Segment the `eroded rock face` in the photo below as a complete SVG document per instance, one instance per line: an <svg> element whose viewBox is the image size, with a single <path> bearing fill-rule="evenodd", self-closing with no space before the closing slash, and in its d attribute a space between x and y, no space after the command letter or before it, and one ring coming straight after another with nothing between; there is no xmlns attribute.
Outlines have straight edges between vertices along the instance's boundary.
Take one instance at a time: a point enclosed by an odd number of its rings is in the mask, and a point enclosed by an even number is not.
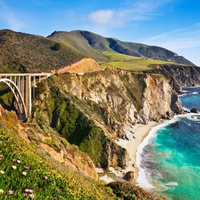
<svg viewBox="0 0 200 200"><path fill-rule="evenodd" d="M171 87L170 83L165 77L161 75L137 73L133 73L109 67L105 70L81 74L72 73L60 74L52 78L57 88L53 91L57 92L52 96L51 84L50 82L47 90L51 92L46 94L42 104L41 103L36 106L43 106L42 114L51 117L47 123L52 122L59 117L57 115L62 112L63 108L68 109L67 104L73 104L76 109L72 114L76 112L80 116L85 116L86 119L94 124L104 135L104 141L102 144L102 139L96 138L90 138L96 136L87 135L86 131L81 135L78 136L82 138L81 145L84 140L94 139L96 143L100 142L101 144L99 148L101 152L95 154L95 157L104 157L98 162L97 167L104 167L105 169L111 167L116 168L118 167L125 168L128 160L126 150L120 146L115 142L117 138L130 139L134 137L134 132L126 129L130 126L130 130L135 130L131 128L138 123L148 123L149 120L158 120L162 118L166 119L176 113L180 113L182 109L179 99ZM56 98L59 96L63 98L66 104L61 107L55 112L56 108L52 108L52 114L46 111L46 105L54 106L54 102L48 103L49 99ZM61 121L58 119L53 128L60 126ZM72 123L72 121L65 119L66 123ZM76 120L74 120L73 128L76 126ZM87 152L89 156L91 152ZM76 99L72 99L76 96ZM70 120L70 115L68 117Z"/></svg>
<svg viewBox="0 0 200 200"><path fill-rule="evenodd" d="M162 118L166 119L171 116L175 113L181 113L182 111L182 106L177 94L176 95L168 82L168 80L162 76L156 75L147 75L146 82L147 86L144 93L143 106L143 110L142 108L141 113L145 119L146 120L152 120L152 119L156 121Z"/></svg>
<svg viewBox="0 0 200 200"><path fill-rule="evenodd" d="M105 71L85 74L81 76L73 74L70 77L71 82L67 82L70 84L64 84L64 88L71 93L84 101L89 101L101 107L103 111L102 115L104 115L105 123L113 129L117 136L123 136L124 132L124 125L128 124L133 125L137 123L146 123L150 120L158 120L162 118L168 118L175 113L182 113L182 106L180 101L167 79L161 75L154 75L136 74L108 67Z"/></svg>

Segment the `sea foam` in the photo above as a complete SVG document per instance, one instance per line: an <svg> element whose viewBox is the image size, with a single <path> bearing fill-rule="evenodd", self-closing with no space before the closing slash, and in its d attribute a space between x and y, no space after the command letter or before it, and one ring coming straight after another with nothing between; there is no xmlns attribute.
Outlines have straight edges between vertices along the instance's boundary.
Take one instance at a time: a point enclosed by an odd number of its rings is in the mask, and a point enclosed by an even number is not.
<svg viewBox="0 0 200 200"><path fill-rule="evenodd" d="M150 178L146 172L146 170L142 165L143 149L144 151L145 146L147 146L152 139L156 136L157 132L157 131L166 126L170 124L174 123L179 120L180 120L180 117L184 116L182 115L175 115L173 119L166 121L163 123L156 126L152 128L147 136L139 146L136 153L136 163L139 169L137 181L137 184L141 187L145 189L153 189L156 187L151 183ZM185 114L188 115L190 114Z"/></svg>

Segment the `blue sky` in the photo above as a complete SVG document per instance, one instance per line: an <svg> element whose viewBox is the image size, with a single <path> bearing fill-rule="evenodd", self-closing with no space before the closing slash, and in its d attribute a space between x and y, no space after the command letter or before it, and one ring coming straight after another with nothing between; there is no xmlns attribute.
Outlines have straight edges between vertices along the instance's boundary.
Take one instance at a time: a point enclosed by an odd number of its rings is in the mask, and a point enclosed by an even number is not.
<svg viewBox="0 0 200 200"><path fill-rule="evenodd" d="M112 37L123 41L144 43L144 44L160 46L173 51L185 57L200 67L200 0L97 0L38 0L0 0L0 29L10 29L16 31L44 36L48 36L54 31L88 30L106 37Z"/></svg>

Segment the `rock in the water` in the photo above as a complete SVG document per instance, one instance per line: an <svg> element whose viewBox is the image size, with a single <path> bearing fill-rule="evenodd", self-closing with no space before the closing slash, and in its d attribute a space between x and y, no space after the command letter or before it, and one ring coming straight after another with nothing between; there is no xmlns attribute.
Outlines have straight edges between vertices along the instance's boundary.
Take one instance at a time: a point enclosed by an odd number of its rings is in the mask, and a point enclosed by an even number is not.
<svg viewBox="0 0 200 200"><path fill-rule="evenodd" d="M193 108L189 111L192 113L198 113L197 109L195 108Z"/></svg>

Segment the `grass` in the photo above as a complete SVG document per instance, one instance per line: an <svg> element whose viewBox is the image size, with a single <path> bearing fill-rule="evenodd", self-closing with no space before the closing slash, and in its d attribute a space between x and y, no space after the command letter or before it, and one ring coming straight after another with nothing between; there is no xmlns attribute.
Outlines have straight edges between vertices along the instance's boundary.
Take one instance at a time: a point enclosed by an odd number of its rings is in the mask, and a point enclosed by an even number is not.
<svg viewBox="0 0 200 200"><path fill-rule="evenodd" d="M19 136L19 126L26 126L16 120L18 119L14 114L1 110L0 123L0 199L8 200L34 199L40 200L43 199L53 200L62 199L66 200L67 199L73 200L78 199L112 199L116 199L111 189L105 187L101 182L90 179L80 174L77 174L70 171L63 167L48 156L39 154L37 144L32 142L28 143Z"/></svg>
<svg viewBox="0 0 200 200"><path fill-rule="evenodd" d="M139 72L144 71L149 71L154 69L155 68L151 66L154 65L159 64L157 65L164 64L170 65L172 64L176 64L172 62L160 61L162 60L156 60L148 58L149 59L139 57L131 56L123 54L112 52L105 51L102 53L108 57L108 61L104 63L101 63L101 67L104 68L108 67L106 66L111 66L117 68L129 71ZM176 65L180 65L181 64L177 64L177 62Z"/></svg>
<svg viewBox="0 0 200 200"><path fill-rule="evenodd" d="M56 162L48 158L49 155L43 156L40 154L35 143L24 141L19 135L19 130L27 128L23 123L18 121L15 115L0 108L1 113L0 120L0 199L7 200L31 200L29 199L40 200L44 199L47 200L80 200L112 200L135 199L151 200L158 199L139 188L125 182L119 183L112 185L105 185L100 181L95 181L80 174L74 173ZM68 141L62 140L66 144ZM74 148L74 152L78 149Z"/></svg>

